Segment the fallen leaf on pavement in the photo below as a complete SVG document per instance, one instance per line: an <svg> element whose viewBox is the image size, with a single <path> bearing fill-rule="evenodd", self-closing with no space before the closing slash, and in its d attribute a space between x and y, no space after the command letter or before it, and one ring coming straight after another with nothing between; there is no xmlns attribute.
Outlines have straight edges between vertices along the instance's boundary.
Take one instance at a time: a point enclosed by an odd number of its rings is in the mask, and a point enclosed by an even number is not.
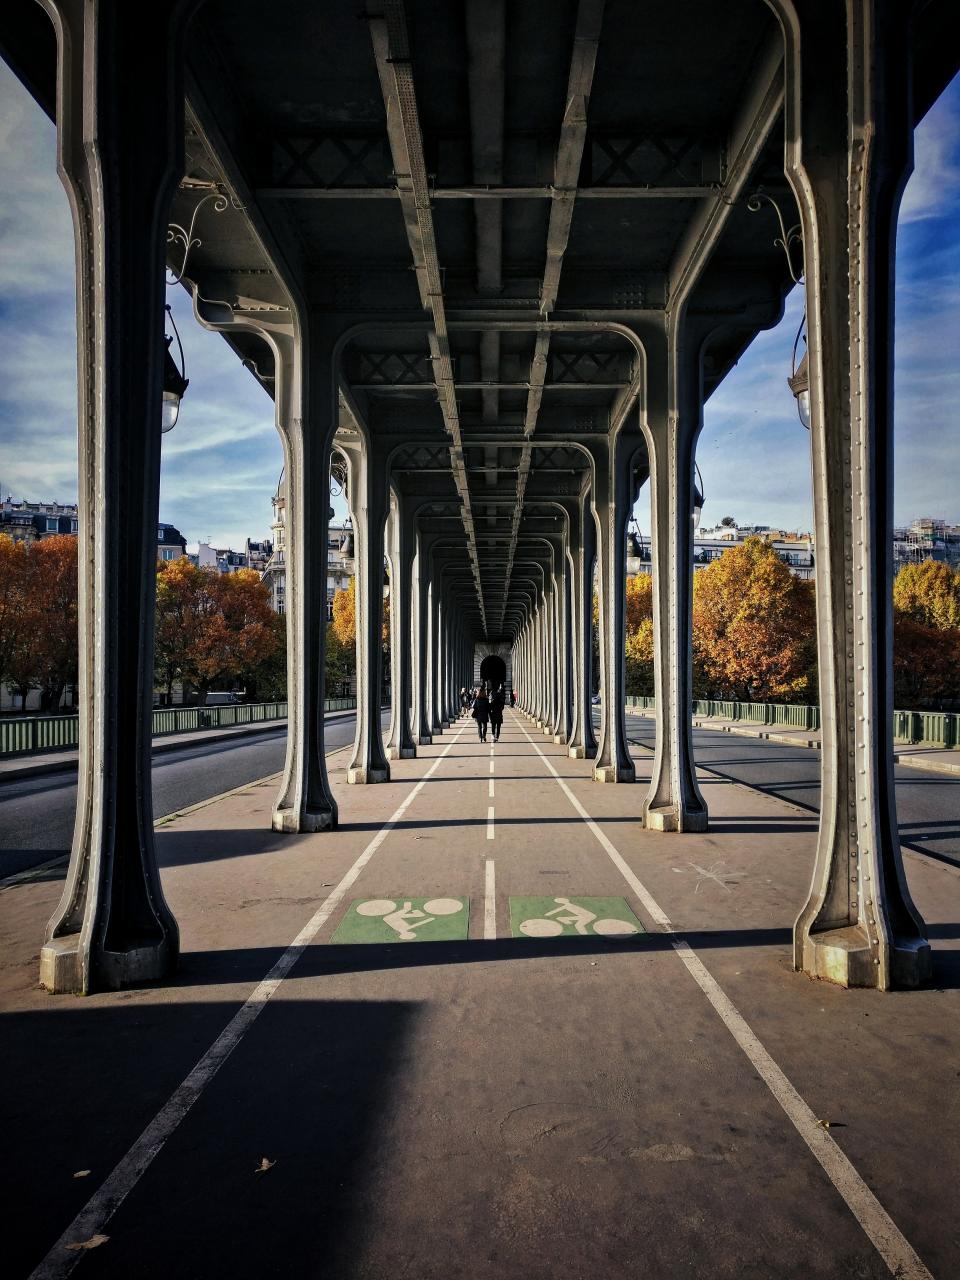
<svg viewBox="0 0 960 1280"><path fill-rule="evenodd" d="M263 1157L258 1168L255 1171L255 1173L264 1173L270 1170L275 1165L276 1161L272 1161L264 1157Z"/></svg>
<svg viewBox="0 0 960 1280"><path fill-rule="evenodd" d="M89 1175L91 1171L88 1169L83 1169L74 1173L73 1176L75 1178L81 1178L85 1177Z"/></svg>
<svg viewBox="0 0 960 1280"><path fill-rule="evenodd" d="M68 1243L65 1247L69 1250L76 1251L94 1249L105 1243L109 1240L109 1236L101 1233L96 1233L85 1241Z"/></svg>

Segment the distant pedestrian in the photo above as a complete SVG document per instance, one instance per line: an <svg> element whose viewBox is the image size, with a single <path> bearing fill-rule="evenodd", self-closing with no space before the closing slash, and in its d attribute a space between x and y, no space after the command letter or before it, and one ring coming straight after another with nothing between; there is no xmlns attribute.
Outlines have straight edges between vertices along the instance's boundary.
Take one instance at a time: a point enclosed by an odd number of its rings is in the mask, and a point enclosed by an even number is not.
<svg viewBox="0 0 960 1280"><path fill-rule="evenodd" d="M510 705L512 709L516 704L516 695L515 690L511 687L510 694Z"/></svg>
<svg viewBox="0 0 960 1280"><path fill-rule="evenodd" d="M474 700L472 716L477 722L479 739L482 743L486 741L488 723L490 712L490 704L485 691L481 686Z"/></svg>
<svg viewBox="0 0 960 1280"><path fill-rule="evenodd" d="M497 688L492 695L489 702L489 713L494 743L498 742L502 727L505 701L502 688Z"/></svg>
<svg viewBox="0 0 960 1280"><path fill-rule="evenodd" d="M459 698L462 713L470 706L471 699L466 687L461 687Z"/></svg>

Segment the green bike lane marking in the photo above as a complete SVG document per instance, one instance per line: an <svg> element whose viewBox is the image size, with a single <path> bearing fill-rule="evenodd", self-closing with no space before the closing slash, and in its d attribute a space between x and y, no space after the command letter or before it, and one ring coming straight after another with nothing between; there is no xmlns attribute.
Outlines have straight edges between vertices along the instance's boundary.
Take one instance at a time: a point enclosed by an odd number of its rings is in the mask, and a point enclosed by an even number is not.
<svg viewBox="0 0 960 1280"><path fill-rule="evenodd" d="M332 944L378 944L402 942L459 941L467 939L469 927L469 899L465 897L420 897L397 895L393 898L364 899L352 901L331 940Z"/></svg>

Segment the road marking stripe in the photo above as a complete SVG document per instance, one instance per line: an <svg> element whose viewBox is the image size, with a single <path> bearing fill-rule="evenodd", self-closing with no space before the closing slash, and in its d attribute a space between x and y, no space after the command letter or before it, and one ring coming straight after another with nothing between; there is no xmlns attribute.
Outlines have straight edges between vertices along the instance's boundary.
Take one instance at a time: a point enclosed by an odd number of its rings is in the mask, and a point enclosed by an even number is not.
<svg viewBox="0 0 960 1280"><path fill-rule="evenodd" d="M896 1280L933 1280L933 1277L831 1134L819 1124L815 1115L689 944L676 934L671 921L554 768L552 763L521 725L526 736L570 802L627 881L653 920L670 936L673 949L762 1079L841 1196Z"/></svg>
<svg viewBox="0 0 960 1280"><path fill-rule="evenodd" d="M489 768L492 775L495 771L495 763L494 759L491 759Z"/></svg>
<svg viewBox="0 0 960 1280"><path fill-rule="evenodd" d="M495 794L494 778L490 777L488 784L488 795L490 799L494 798Z"/></svg>
<svg viewBox="0 0 960 1280"><path fill-rule="evenodd" d="M459 731L375 836L259 984L209 1048L33 1272L28 1280L59 1280L70 1275L85 1251L67 1249L69 1244L89 1239L103 1229L257 1018L305 950L309 946L394 827L460 737Z"/></svg>
<svg viewBox="0 0 960 1280"><path fill-rule="evenodd" d="M492 805L488 807L486 839L492 841L495 837L495 809Z"/></svg>
<svg viewBox="0 0 960 1280"><path fill-rule="evenodd" d="M485 866L485 889L484 940L495 940L497 936L496 927L495 865L493 859L487 859Z"/></svg>

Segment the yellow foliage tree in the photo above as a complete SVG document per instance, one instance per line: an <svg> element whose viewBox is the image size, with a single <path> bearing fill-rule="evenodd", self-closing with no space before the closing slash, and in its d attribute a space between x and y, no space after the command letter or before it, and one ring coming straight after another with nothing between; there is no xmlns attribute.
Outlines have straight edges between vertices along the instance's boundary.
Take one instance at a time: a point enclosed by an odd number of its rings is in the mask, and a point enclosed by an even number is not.
<svg viewBox="0 0 960 1280"><path fill-rule="evenodd" d="M815 603L813 585L793 577L772 546L754 537L726 550L717 560L694 574L694 654L701 694L730 697L740 700L807 702L817 698Z"/></svg>
<svg viewBox="0 0 960 1280"><path fill-rule="evenodd" d="M347 588L335 590L332 607L333 615L332 625L334 633L341 646L354 649L356 637L356 593L355 578L351 577Z"/></svg>
<svg viewBox="0 0 960 1280"><path fill-rule="evenodd" d="M904 566L894 579L893 594L894 608L900 614L923 626L940 631L960 629L960 573L954 572L947 564L927 559L921 563Z"/></svg>

